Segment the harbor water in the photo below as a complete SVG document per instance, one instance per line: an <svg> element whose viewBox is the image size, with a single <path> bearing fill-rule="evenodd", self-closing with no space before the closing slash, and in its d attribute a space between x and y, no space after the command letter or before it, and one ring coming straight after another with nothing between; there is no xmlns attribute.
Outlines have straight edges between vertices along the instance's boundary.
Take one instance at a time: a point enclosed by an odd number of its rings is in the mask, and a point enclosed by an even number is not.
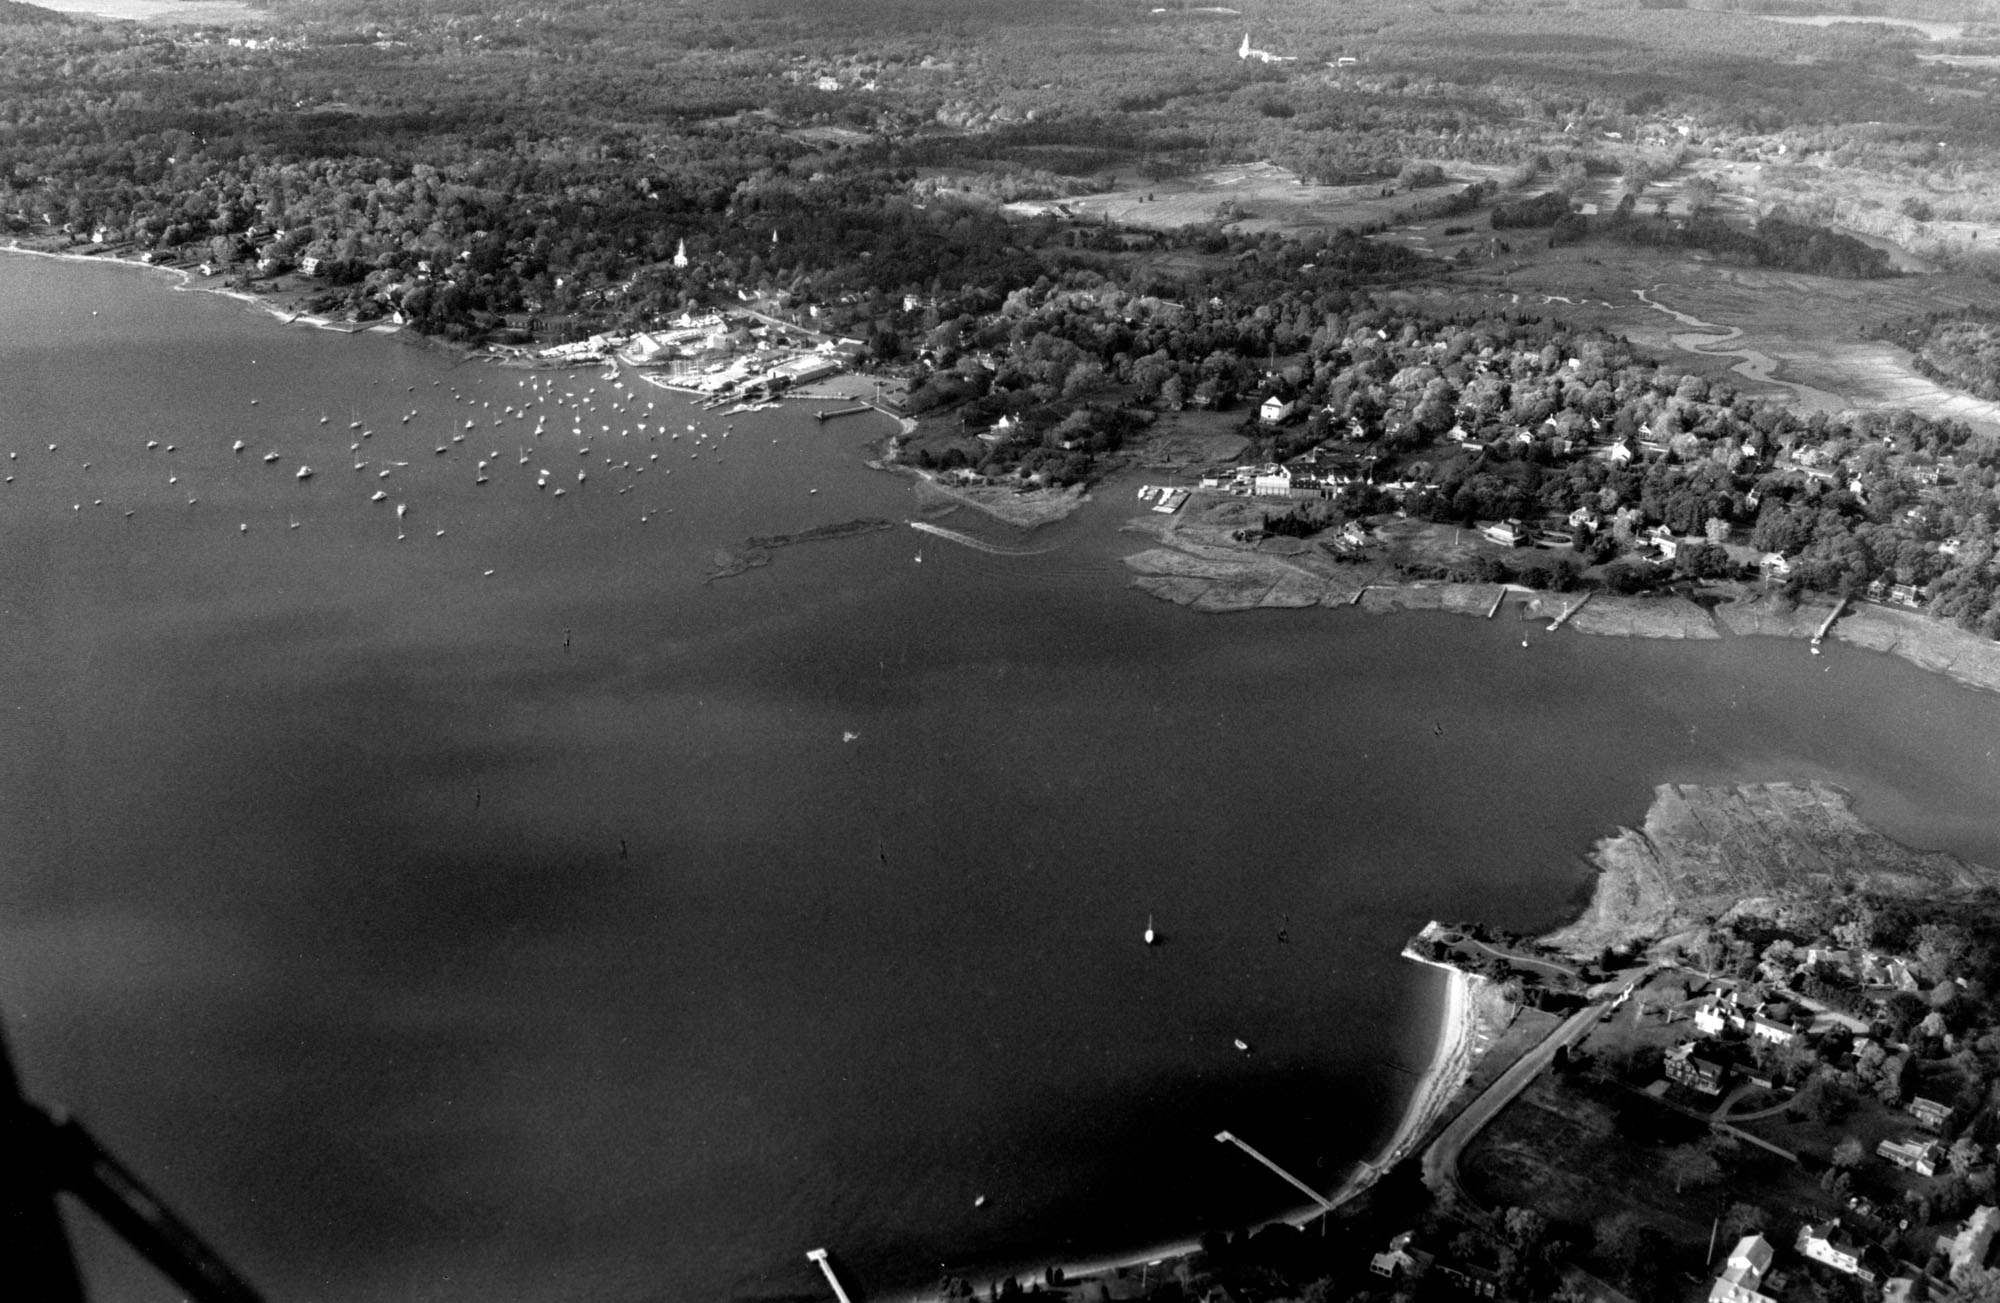
<svg viewBox="0 0 2000 1303"><path fill-rule="evenodd" d="M866 466L887 419L705 413L624 373L528 377L383 339L294 328L149 272L0 257L0 721L0 1006L31 1093L73 1110L274 1300L715 1300L825 1297L806 1250L824 1245L878 1295L993 1264L1026 1266L1242 1225L1296 1202L1271 1175L1212 1137L1223 1128L1327 1188L1388 1135L1431 1048L1436 980L1394 956L1427 917L1553 926L1588 890L1591 841L1643 816L1654 783L1821 778L1844 784L1885 831L1997 863L2000 702L1876 655L1759 640L1648 644L1449 617L1317 610L1202 616L1131 589L1128 484L1030 537L963 510L920 532L908 480ZM175 1293L79 1218L86 1268L103 1299L171 1299ZM898 526L773 550L768 565L707 583L721 552L866 516Z"/></svg>

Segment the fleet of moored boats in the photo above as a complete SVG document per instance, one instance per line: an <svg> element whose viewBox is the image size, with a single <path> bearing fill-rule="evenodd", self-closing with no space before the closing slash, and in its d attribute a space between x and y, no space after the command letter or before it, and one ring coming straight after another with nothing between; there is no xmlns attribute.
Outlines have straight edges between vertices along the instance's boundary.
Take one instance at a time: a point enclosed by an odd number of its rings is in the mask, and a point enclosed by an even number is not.
<svg viewBox="0 0 2000 1303"><path fill-rule="evenodd" d="M689 460L722 460L724 443L735 429L732 422L715 431L689 421L683 431L672 427L656 401L628 388L615 370L582 385L573 376L534 374L517 379L517 387L526 391L517 402L500 403L451 387L447 397L456 410L431 450L435 459L449 459L481 427L519 430L517 466L525 468L538 461L532 480L535 489L563 499L570 490L556 483L552 464L557 456L572 451L580 459L595 456L621 496L634 492L649 471L663 481L673 470L660 464L662 453L686 435ZM348 425L354 473L374 471L377 481L385 481L410 464L409 460L362 455L377 434L357 415ZM473 486L491 485L501 459L498 447L474 457ZM723 414L764 411L781 406L776 401L738 401ZM286 459L281 440L261 455L262 464L274 467ZM175 454L179 446L152 437L143 441L147 452ZM292 474L301 485L317 478L315 468L301 459ZM641 524L672 508L656 501L638 512ZM400 411L397 423L409 427L424 415L421 407ZM179 487L186 463L176 459L166 479L170 486ZM572 481L579 490L591 482L589 469L579 465ZM393 496L386 486L368 493L369 502L385 503ZM250 449L246 438L234 438L228 451L240 457ZM399 523L411 510L409 500L396 502ZM332 417L321 410L314 424L329 427ZM296 514L286 517L290 530L302 528ZM201 498L188 491L187 506L197 506ZM249 521L238 523L238 534L251 533ZM128 521L139 513L129 506L121 512ZM249 407L260 408L263 399L249 398ZM9 451L9 461L19 462L19 451ZM59 445L49 442L47 452L57 454ZM16 474L7 474L5 484L15 484ZM72 509L79 514L85 509L79 500Z"/></svg>

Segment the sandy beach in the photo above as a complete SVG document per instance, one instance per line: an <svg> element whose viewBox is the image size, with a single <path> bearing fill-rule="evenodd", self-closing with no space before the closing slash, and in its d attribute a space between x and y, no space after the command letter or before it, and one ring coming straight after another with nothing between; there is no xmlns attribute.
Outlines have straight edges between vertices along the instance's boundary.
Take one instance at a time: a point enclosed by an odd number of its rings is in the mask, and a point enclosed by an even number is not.
<svg viewBox="0 0 2000 1303"><path fill-rule="evenodd" d="M1455 967L1416 960L1443 971L1446 987L1432 1059L1417 1085L1396 1131L1373 1160L1365 1160L1329 1198L1336 1207L1369 1188L1387 1171L1408 1156L1438 1122L1470 1076L1479 1048L1479 1024L1474 997L1476 978ZM1295 1225L1309 1220L1318 1213L1315 1208L1295 1217Z"/></svg>
<svg viewBox="0 0 2000 1303"><path fill-rule="evenodd" d="M1397 1127L1374 1157L1362 1160L1345 1180L1328 1194L1325 1206L1310 1203L1248 1230L1282 1222L1299 1228L1362 1194L1398 1163L1407 1158L1440 1121L1469 1077L1482 1045L1475 993L1480 979L1453 967L1408 954L1404 957L1439 971L1445 984L1431 1059L1417 1082ZM1189 1239L1058 1264L1066 1282L1167 1263L1200 1251L1199 1240ZM928 1289L887 1297L887 1303L934 1303L936 1291ZM980 1295L988 1295L1010 1274L1002 1273L970 1280ZM1025 1284L1029 1270L1010 1273ZM1036 1266L1031 1273L1038 1279L1045 1266Z"/></svg>

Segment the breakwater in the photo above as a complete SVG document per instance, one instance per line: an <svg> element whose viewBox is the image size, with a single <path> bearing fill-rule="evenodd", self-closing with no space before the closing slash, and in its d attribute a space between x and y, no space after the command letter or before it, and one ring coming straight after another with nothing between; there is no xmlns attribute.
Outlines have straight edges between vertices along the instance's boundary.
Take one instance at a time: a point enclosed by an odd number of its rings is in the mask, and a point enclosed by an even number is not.
<svg viewBox="0 0 2000 1303"><path fill-rule="evenodd" d="M994 555L1026 557L1040 555L1056 550L1054 545L1048 547L1028 549L1004 547L987 542L968 534L922 521L908 521L912 529L946 539L969 548Z"/></svg>
<svg viewBox="0 0 2000 1303"><path fill-rule="evenodd" d="M814 542L844 539L893 528L893 522L879 517L864 517L835 524L814 527L793 533L749 537L745 546L752 549L774 549Z"/></svg>

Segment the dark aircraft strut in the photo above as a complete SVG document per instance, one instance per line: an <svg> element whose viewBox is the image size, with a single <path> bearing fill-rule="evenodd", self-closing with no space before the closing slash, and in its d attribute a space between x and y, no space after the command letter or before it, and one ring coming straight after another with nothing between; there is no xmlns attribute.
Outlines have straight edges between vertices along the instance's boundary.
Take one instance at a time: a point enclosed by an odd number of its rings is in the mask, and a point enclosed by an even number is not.
<svg viewBox="0 0 2000 1303"><path fill-rule="evenodd" d="M74 1118L56 1116L23 1097L4 1038L0 1033L0 1291L12 1297L58 1303L86 1303L87 1295L55 1199L60 1192L72 1195L197 1303L261 1303L261 1296Z"/></svg>

